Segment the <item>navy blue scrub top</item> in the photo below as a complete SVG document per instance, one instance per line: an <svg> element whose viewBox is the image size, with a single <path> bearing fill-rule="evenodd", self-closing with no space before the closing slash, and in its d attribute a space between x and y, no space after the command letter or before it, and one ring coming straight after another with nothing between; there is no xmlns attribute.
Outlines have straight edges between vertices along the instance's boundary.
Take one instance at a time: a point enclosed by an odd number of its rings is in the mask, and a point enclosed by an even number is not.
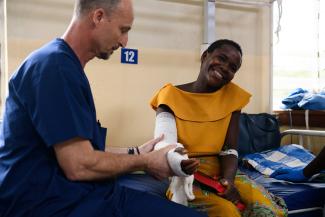
<svg viewBox="0 0 325 217"><path fill-rule="evenodd" d="M79 60L71 48L61 39L55 39L30 55L14 74L9 83L9 93L6 102L2 126L0 132L0 217L15 217L22 216L26 217L71 216L99 216L97 208L102 206L95 203L103 203L110 212L115 213L114 201L118 200L119 191L114 181L98 182L70 182L65 176L59 166L54 153L53 145L78 137L90 140L94 148L98 150L104 150L105 145L106 129L100 127L96 119L96 113L89 83ZM104 200L96 200L100 195Z"/></svg>

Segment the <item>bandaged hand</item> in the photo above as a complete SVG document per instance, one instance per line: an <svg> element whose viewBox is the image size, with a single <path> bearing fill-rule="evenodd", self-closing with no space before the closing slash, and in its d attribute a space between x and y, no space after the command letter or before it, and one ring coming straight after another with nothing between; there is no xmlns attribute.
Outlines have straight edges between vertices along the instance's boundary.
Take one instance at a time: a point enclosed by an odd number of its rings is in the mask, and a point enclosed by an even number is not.
<svg viewBox="0 0 325 217"><path fill-rule="evenodd" d="M188 205L188 201L194 200L195 198L195 196L193 192L193 187L194 175L190 175L192 176L185 177L181 177L175 176L171 178L170 192L171 191L172 192L172 196L171 200L177 203L182 204L186 206Z"/></svg>
<svg viewBox="0 0 325 217"><path fill-rule="evenodd" d="M167 159L170 166L172 170L175 174L177 176L186 177L192 174L191 172L193 168L194 165L195 169L194 167L195 170L197 166L195 166L196 164L195 160L191 159L189 159L187 154L180 154L180 150L184 149L183 145L179 143L177 143L177 148L173 149L170 150L167 155ZM183 163L183 168L182 166ZM184 167L184 171L183 169Z"/></svg>
<svg viewBox="0 0 325 217"><path fill-rule="evenodd" d="M189 175L190 175L197 171L199 165L199 161L195 159L186 159L188 160L183 160L181 161L181 165L182 171ZM184 148L179 147L175 149L175 153L176 152L182 155L187 155L188 153L188 151Z"/></svg>
<svg viewBox="0 0 325 217"><path fill-rule="evenodd" d="M198 160L194 159L189 159L186 150L183 145L177 142L177 132L175 118L173 114L166 112L160 112L156 117L156 122L154 136L156 138L163 134L164 136L163 140L156 144L154 148L156 151L171 144L177 144L176 148L169 151L167 155L167 159L170 166L172 170L176 176L186 177L194 173L197 168L199 164Z"/></svg>
<svg viewBox="0 0 325 217"><path fill-rule="evenodd" d="M303 182L308 181L309 178L305 176L303 172L303 168L298 168L300 169L280 169L272 173L270 176L272 178L294 182Z"/></svg>
<svg viewBox="0 0 325 217"><path fill-rule="evenodd" d="M178 146L168 151L167 155L167 159L169 166L173 172L175 176L171 178L170 190L173 196L172 196L171 200L177 203L187 206L189 200L194 200L195 198L193 191L193 185L194 175L192 175L197 169L199 165L199 161L195 159L189 159L188 156L187 151L182 144L178 143L177 134L176 124L174 115L168 112L160 112L156 117L156 122L154 136L156 138L160 135L164 134L164 139L156 144L154 148L156 150L163 148L172 144L176 144Z"/></svg>

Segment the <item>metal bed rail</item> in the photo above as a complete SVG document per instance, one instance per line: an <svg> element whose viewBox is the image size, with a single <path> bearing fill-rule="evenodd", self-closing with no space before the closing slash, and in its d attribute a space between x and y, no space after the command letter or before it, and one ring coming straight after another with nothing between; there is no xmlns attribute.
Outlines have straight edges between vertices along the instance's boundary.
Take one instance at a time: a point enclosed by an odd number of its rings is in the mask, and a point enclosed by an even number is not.
<svg viewBox="0 0 325 217"><path fill-rule="evenodd" d="M281 132L281 139L286 136L289 135L295 135L299 137L299 145L303 146L303 137L306 136L325 137L325 131L313 130L306 130L294 129L291 129ZM300 213L309 212L317 210L322 210L323 212L323 217L325 217L325 205L324 203L324 207L316 207L304 209L294 210L289 210L288 214L296 214Z"/></svg>
<svg viewBox="0 0 325 217"><path fill-rule="evenodd" d="M303 137L306 136L312 136L325 137L325 131L313 130L306 130L294 129L290 129L288 130L284 130L286 131L281 132L281 138L282 138L288 135L295 135L299 136L299 145L303 146Z"/></svg>

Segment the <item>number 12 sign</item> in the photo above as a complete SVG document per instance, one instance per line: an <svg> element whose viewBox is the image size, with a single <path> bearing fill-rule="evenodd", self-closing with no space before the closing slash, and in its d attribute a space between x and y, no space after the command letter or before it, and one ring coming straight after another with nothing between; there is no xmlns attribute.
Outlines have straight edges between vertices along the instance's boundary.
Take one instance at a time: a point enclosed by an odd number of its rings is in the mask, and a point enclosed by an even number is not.
<svg viewBox="0 0 325 217"><path fill-rule="evenodd" d="M130 64L138 64L138 50L136 49L122 48L121 51L121 63Z"/></svg>

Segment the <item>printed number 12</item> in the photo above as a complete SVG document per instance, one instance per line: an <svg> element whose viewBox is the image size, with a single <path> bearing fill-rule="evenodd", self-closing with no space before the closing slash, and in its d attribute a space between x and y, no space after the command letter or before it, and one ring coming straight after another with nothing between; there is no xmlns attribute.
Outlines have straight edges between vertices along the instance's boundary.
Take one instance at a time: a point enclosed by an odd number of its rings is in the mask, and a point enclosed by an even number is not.
<svg viewBox="0 0 325 217"><path fill-rule="evenodd" d="M134 62L135 61L134 58L135 54L134 51L125 51L124 54L125 54L126 62Z"/></svg>

